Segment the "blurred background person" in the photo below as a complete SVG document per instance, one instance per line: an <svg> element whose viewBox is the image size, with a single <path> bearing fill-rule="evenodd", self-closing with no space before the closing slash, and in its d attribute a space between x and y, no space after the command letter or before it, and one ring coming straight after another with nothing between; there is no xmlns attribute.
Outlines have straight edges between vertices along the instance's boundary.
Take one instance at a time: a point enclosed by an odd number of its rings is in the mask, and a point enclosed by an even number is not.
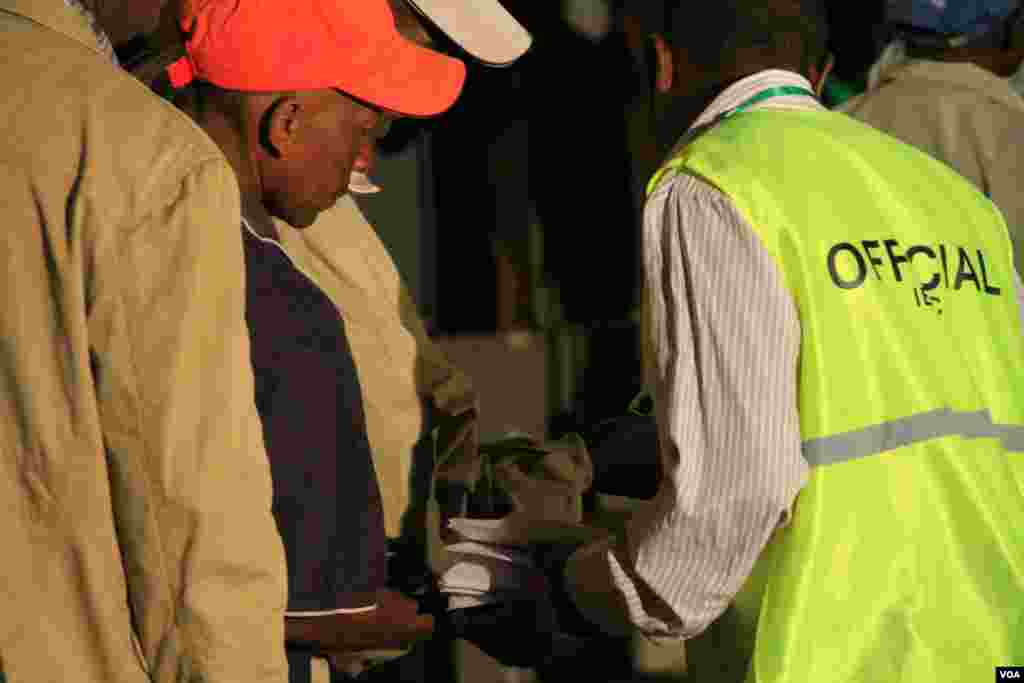
<svg viewBox="0 0 1024 683"><path fill-rule="evenodd" d="M8 92L0 106L0 222L4 227L0 247L0 340L0 496L6 507L0 531L8 551L0 571L0 663L9 681L165 682L189 680L282 683L287 680L282 624L286 590L284 555L271 512L271 481L256 410L244 314L244 274L237 181L219 149L188 120L119 68L112 47L157 27L162 13L174 33L175 3L42 0L2 0L0 4L0 72Z"/></svg>
<svg viewBox="0 0 1024 683"><path fill-rule="evenodd" d="M627 116L633 66L623 33L620 6L602 1L532 3L513 0L506 3L509 10L535 37L534 47L517 64L484 78L470 77L464 98L431 129L438 153L432 159L438 214L437 330L445 334L487 334L517 330L546 331L549 335L551 372L560 378L550 394L551 432L556 435L622 412L640 384L635 322L632 317L637 291L637 206L627 139ZM591 203L573 201L582 194L596 198Z"/></svg>
<svg viewBox="0 0 1024 683"><path fill-rule="evenodd" d="M1020 74L1024 59L1024 17L1019 0L950 0L941 4L924 0L887 0L885 7L886 34L891 38L870 72L867 92L844 105L845 112L944 161L967 178L999 207L1006 219L1014 243L1016 269L1024 268L1024 155L1024 99L1009 78Z"/></svg>

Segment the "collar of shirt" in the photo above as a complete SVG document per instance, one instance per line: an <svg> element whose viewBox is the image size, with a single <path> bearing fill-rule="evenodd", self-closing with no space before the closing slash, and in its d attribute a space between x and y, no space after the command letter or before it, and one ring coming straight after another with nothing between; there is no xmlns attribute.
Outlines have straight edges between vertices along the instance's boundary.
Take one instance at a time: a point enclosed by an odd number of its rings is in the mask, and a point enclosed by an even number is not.
<svg viewBox="0 0 1024 683"><path fill-rule="evenodd" d="M805 77L794 72L773 69L760 72L744 78L730 86L714 99L711 103L697 119L690 130L710 124L725 114L740 106L750 98L767 89L790 86L804 88L813 92L813 87ZM825 109L816 99L803 95L781 95L763 101L752 106L749 110L770 109Z"/></svg>
<svg viewBox="0 0 1024 683"><path fill-rule="evenodd" d="M715 124L725 115L762 91L773 88L789 86L801 87L813 92L813 88L810 83L804 76L787 70L772 69L759 72L735 82L716 97L690 127L668 157L674 158L684 145ZM764 109L825 110L824 106L816 99L806 95L780 95L755 104L747 111L755 111Z"/></svg>
<svg viewBox="0 0 1024 683"><path fill-rule="evenodd" d="M928 81L946 88L955 88L968 89L1019 111L1024 111L1024 99L1012 88L1008 79L1000 77L972 63L966 62L947 62L915 59L911 59L901 64L896 64L882 71L879 78L879 89L890 83L912 81Z"/></svg>

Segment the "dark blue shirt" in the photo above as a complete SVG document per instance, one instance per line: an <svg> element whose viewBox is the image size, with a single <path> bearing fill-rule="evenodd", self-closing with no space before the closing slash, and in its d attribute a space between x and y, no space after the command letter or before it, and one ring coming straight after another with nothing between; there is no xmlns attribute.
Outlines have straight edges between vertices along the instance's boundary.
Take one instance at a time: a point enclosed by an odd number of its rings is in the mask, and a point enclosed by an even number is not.
<svg viewBox="0 0 1024 683"><path fill-rule="evenodd" d="M256 405L261 418L274 487L273 509L286 552L288 571L288 612L316 612L373 605L386 580L385 537L381 499L367 435L360 387L343 322L334 305L321 290L305 277L275 243L259 239L243 227L247 282L247 318L255 380Z"/></svg>

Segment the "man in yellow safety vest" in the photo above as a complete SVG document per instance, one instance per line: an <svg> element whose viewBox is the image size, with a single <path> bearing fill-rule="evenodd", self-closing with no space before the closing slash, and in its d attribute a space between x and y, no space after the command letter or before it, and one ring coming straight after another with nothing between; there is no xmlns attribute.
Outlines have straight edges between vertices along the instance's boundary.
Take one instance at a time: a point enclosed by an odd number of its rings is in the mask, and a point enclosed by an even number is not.
<svg viewBox="0 0 1024 683"><path fill-rule="evenodd" d="M817 102L828 61L824 12L816 0L774 0L757 4L723 0L689 12L689 3L671 2L651 41L660 125L684 133L649 186L644 222L646 382L654 398L664 476L653 505L628 521L624 535L578 549L559 569L568 605L605 632L624 633L633 624L653 639L671 642L694 638L689 658L695 680L744 680L771 683L984 680L999 666L1024 665L1024 353L1020 291L1006 224L988 199L946 165Z"/></svg>

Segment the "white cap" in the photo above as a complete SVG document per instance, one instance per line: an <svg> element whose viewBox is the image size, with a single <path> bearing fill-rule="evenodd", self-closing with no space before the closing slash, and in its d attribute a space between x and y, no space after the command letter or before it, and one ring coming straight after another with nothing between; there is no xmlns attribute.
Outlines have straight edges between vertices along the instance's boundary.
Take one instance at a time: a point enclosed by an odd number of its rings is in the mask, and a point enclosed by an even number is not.
<svg viewBox="0 0 1024 683"><path fill-rule="evenodd" d="M523 55L530 47L533 39L523 26L496 0L407 0L408 4L435 25L472 57L490 66L508 66Z"/></svg>

